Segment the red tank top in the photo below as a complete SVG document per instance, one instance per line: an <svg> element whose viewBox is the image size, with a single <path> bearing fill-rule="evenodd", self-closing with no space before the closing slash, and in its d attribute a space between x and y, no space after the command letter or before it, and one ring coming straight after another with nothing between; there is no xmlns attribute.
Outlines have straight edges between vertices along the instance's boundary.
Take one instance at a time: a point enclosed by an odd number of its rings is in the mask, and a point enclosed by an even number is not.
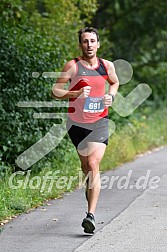
<svg viewBox="0 0 167 252"><path fill-rule="evenodd" d="M70 98L69 101L69 105L68 112L70 119L76 122L81 123L92 123L108 115L108 108L103 106L103 99L106 92L105 91L106 81L108 77L107 69L106 68L104 63L102 59L98 58L98 67L96 68L88 68L83 62L85 61L81 61L77 58L75 58L76 66L76 73L74 77L70 80L69 90L73 91L75 90L79 90L84 87L86 86L90 86L91 88L90 92L89 97L85 98Z"/></svg>

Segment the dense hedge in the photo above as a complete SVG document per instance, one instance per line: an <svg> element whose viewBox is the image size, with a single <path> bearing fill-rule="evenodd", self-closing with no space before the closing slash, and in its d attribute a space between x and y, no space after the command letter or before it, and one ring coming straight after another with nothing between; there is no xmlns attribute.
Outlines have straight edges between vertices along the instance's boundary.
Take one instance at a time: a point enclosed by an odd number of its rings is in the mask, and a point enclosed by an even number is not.
<svg viewBox="0 0 167 252"><path fill-rule="evenodd" d="M1 40L0 45L1 71L0 80L2 96L2 100L0 105L1 121L1 132L2 132L0 141L1 147L0 153L2 161L9 162L10 164L14 164L15 158L29 146L36 142L40 137L46 133L53 123L53 121L47 120L37 120L33 118L33 112L39 112L39 109L27 108L21 108L17 106L19 101L51 101L50 92L54 79L45 79L41 76L43 72L55 71L55 69L59 69L63 64L62 60L65 56L65 50L61 51L48 40L45 34L41 35L32 29L28 30L22 27L11 27L4 25L0 27ZM39 78L33 78L32 73L34 72L39 72L40 76Z"/></svg>
<svg viewBox="0 0 167 252"><path fill-rule="evenodd" d="M42 77L42 72L50 72L59 71L67 60L71 59L78 50L77 45L77 32L84 23L90 21L97 8L96 0L92 0L88 6L86 0L78 1L73 0L47 1L34 1L30 0L26 1L18 0L2 0L0 3L0 21L1 25L0 30L1 37L0 44L0 63L1 71L0 75L1 99L0 106L1 120L0 125L2 133L0 139L0 174L3 175L8 163L13 169L18 169L15 163L16 157L43 137L55 123L54 119L47 120L41 119L33 119L33 112L61 112L62 108L37 108L28 108L18 107L18 102L23 101L54 101L50 96L52 86L56 78L46 78ZM56 154L57 160L61 160L66 150L67 142L66 137L59 146L59 150ZM35 166L39 167L46 164L46 157L39 162ZM40 77L34 78L31 74L38 71Z"/></svg>

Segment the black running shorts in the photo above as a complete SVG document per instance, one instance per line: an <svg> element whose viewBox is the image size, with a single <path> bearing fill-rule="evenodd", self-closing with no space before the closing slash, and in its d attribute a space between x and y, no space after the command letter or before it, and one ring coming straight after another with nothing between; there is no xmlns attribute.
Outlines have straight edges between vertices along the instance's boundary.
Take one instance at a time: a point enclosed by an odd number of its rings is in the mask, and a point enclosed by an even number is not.
<svg viewBox="0 0 167 252"><path fill-rule="evenodd" d="M93 123L79 123L72 121L68 116L67 123L67 130L72 142L77 149L82 150L86 148L88 142L96 142L103 143L107 145L108 143L108 117L104 117Z"/></svg>

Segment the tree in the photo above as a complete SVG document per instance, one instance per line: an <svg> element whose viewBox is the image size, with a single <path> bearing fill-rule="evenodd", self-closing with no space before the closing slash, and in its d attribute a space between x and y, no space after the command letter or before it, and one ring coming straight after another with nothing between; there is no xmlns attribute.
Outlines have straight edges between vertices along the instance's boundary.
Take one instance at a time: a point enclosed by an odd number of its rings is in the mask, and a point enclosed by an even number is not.
<svg viewBox="0 0 167 252"><path fill-rule="evenodd" d="M120 58L127 60L133 65L135 79L139 82L145 82L152 86L153 92L152 99L156 100L158 105L158 101L165 100L166 96L164 92L164 88L167 88L166 75L167 75L165 70L167 65L166 60L166 49L167 33L165 28L167 21L167 12L166 1L151 0L147 1L141 0L112 0L114 1L104 0L103 2L99 1L99 7L94 19L93 24L100 29L102 37L102 44L105 43L101 52L101 56L107 57L112 60Z"/></svg>
<svg viewBox="0 0 167 252"><path fill-rule="evenodd" d="M78 29L86 22L90 22L91 18L96 10L97 6L95 0L90 0L88 6L85 1L77 0L54 0L34 1L30 0L26 1L16 0L2 0L0 4L0 20L1 24L0 31L1 36L0 45L0 56L1 60L0 65L1 69L0 78L0 83L2 95L0 105L1 121L0 156L0 160L14 165L16 157L26 149L40 139L43 135L47 133L50 128L53 124L53 120L34 120L33 115L34 109L30 108L19 108L16 104L20 101L51 101L50 93L54 79L45 79L41 76L43 72L50 72L59 71L63 66L65 61L72 57L76 52L76 38ZM32 73L39 72L39 78L33 78ZM42 109L36 109L36 112L42 112ZM49 112L49 109L45 109Z"/></svg>

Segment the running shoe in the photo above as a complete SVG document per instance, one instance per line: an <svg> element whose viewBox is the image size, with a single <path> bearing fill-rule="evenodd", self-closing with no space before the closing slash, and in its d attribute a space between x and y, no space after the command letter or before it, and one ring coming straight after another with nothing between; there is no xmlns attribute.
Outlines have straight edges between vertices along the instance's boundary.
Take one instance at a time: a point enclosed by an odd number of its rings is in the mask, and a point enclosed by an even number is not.
<svg viewBox="0 0 167 252"><path fill-rule="evenodd" d="M83 219L82 226L84 228L84 232L87 233L93 234L95 232L93 232L95 229L95 219L93 214L91 213L87 213L87 214L86 218Z"/></svg>

